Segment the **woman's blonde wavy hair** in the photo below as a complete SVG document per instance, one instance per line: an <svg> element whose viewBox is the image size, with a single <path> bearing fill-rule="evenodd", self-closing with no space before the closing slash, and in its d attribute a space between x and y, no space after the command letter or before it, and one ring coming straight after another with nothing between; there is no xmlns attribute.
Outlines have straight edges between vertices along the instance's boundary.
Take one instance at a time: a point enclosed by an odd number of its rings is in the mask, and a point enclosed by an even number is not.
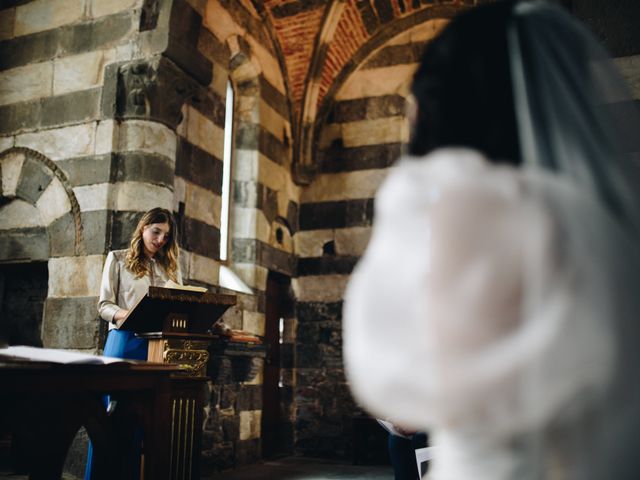
<svg viewBox="0 0 640 480"><path fill-rule="evenodd" d="M161 208L153 208L144 214L139 221L131 239L130 245L127 251L125 261L125 265L138 279L149 272L149 263L144 251L144 245L142 235L145 226L157 223L167 223L170 227L168 239L164 246L153 256L162 266L171 280L177 282L178 257L179 249L177 238L178 234L176 223L172 213L165 209Z"/></svg>

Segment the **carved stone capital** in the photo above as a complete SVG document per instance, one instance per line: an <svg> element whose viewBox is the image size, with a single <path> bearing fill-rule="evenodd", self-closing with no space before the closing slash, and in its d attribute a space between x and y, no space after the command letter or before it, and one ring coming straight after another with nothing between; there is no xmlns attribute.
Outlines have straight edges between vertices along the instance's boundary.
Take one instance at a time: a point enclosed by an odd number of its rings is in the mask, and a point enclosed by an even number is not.
<svg viewBox="0 0 640 480"><path fill-rule="evenodd" d="M184 103L192 97L196 100L204 98L206 94L201 85L164 56L160 56L149 59L110 65L106 74L105 84L111 82L110 88L106 92L103 110L105 116L120 119L140 119L151 120L163 123L174 130L182 120L181 110Z"/></svg>

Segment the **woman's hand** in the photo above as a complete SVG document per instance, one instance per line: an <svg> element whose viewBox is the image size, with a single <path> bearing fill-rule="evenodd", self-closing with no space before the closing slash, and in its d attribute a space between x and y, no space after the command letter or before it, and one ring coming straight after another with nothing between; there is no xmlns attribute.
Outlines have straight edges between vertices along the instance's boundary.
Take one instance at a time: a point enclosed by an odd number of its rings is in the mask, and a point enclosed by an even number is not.
<svg viewBox="0 0 640 480"><path fill-rule="evenodd" d="M116 321L124 319L129 312L129 310L127 309L123 309L121 308L116 312L114 316L114 320Z"/></svg>

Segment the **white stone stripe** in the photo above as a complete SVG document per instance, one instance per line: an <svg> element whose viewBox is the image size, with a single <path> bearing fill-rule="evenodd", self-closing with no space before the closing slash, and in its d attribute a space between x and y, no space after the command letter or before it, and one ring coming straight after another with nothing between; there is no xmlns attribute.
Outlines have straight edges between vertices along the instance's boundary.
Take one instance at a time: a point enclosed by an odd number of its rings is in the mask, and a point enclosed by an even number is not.
<svg viewBox="0 0 640 480"><path fill-rule="evenodd" d="M393 45L402 45L410 43L417 43L430 40L436 36L439 32L449 21L448 19L433 19L415 26L410 29L403 32L389 40L382 48Z"/></svg>
<svg viewBox="0 0 640 480"><path fill-rule="evenodd" d="M221 200L220 196L206 189L192 183L188 181L184 181L185 191L185 215L202 222L220 228Z"/></svg>
<svg viewBox="0 0 640 480"><path fill-rule="evenodd" d="M278 192L279 198L281 194L287 198L297 202L300 197L302 189L293 183L288 169L265 156L253 150L239 149L235 151L235 162L232 174L235 181L258 182L271 189ZM278 206L286 209L286 203Z"/></svg>
<svg viewBox="0 0 640 480"><path fill-rule="evenodd" d="M234 206L232 210L232 219L233 238L257 239L269 244L269 239L271 227L263 212L255 208L246 208Z"/></svg>
<svg viewBox="0 0 640 480"><path fill-rule="evenodd" d="M101 50L55 59L53 63L53 95L59 95L77 91L81 91L102 85L103 81L104 68L106 64L115 61L115 49L109 50Z"/></svg>
<svg viewBox="0 0 640 480"><path fill-rule="evenodd" d="M44 224L48 225L71 210L71 206L67 192L62 184L57 178L54 177L37 201L35 206L41 213Z"/></svg>
<svg viewBox="0 0 640 480"><path fill-rule="evenodd" d="M87 0L88 6L88 13L92 18L96 18L116 13L127 10L138 8L143 4L143 0Z"/></svg>
<svg viewBox="0 0 640 480"><path fill-rule="evenodd" d="M269 132L282 142L284 141L285 130L290 138L291 136L291 132L289 122L268 104L262 98L260 101L260 123L263 127L263 128Z"/></svg>
<svg viewBox="0 0 640 480"><path fill-rule="evenodd" d="M300 231L296 233L294 237L295 253L299 258L318 257L323 256L323 246L330 241L334 242L336 254L341 255L359 256L363 254L369 240L371 233L371 227L352 227L348 228Z"/></svg>
<svg viewBox="0 0 640 480"><path fill-rule="evenodd" d="M188 106L183 109L184 114L184 118L177 130L177 133L194 145L214 156L219 159L222 159L224 140L224 129L215 124L212 120L203 115L193 107Z"/></svg>
<svg viewBox="0 0 640 480"><path fill-rule="evenodd" d="M80 21L84 14L84 0L36 0L29 3L16 7L14 33L16 37L52 29Z"/></svg>
<svg viewBox="0 0 640 480"><path fill-rule="evenodd" d="M92 211L109 210L113 203L111 200L114 185L106 183L75 187L73 190L82 212Z"/></svg>
<svg viewBox="0 0 640 480"><path fill-rule="evenodd" d="M50 258L48 262L48 297L79 297L96 296L99 291L101 280L103 265L105 257L102 255L88 255L90 256L67 257Z"/></svg>
<svg viewBox="0 0 640 480"><path fill-rule="evenodd" d="M268 272L267 268L258 265L242 263L237 263L232 266L233 270L247 286L262 291L266 291L266 285Z"/></svg>
<svg viewBox="0 0 640 480"><path fill-rule="evenodd" d="M15 136L15 146L27 147L39 152L53 160L57 160L93 154L95 150L95 138L96 122L89 123L28 133Z"/></svg>
<svg viewBox="0 0 640 480"><path fill-rule="evenodd" d="M319 144L320 148L327 148L335 139L340 138L346 148L387 143L407 142L409 138L409 129L408 120L403 116L389 117L370 120L360 120L352 122L335 124L331 124L326 128L322 132Z"/></svg>
<svg viewBox="0 0 640 480"><path fill-rule="evenodd" d="M251 410L249 411L241 411L239 415L239 440L245 440L260 438L261 430L261 420L262 410Z"/></svg>
<svg viewBox="0 0 640 480"><path fill-rule="evenodd" d="M14 146L15 140L13 136L7 136L3 137L0 137L0 153Z"/></svg>
<svg viewBox="0 0 640 480"><path fill-rule="evenodd" d="M32 64L11 69L0 72L0 105L4 105L36 99L44 97L51 96L52 92L53 66L53 62L47 61L47 62Z"/></svg>
<svg viewBox="0 0 640 480"><path fill-rule="evenodd" d="M414 63L372 69L358 70L354 72L336 94L335 100L346 100L394 94L407 95L413 74L418 65Z"/></svg>
<svg viewBox="0 0 640 480"><path fill-rule="evenodd" d="M630 88L634 99L640 99L640 55L635 55L633 56L622 57L614 59L614 61L620 72Z"/></svg>
<svg viewBox="0 0 640 480"><path fill-rule="evenodd" d="M182 264L188 267L182 272L183 278L206 283L212 285L218 285L219 271L219 264L216 260L182 249L181 256L186 257L182 259Z"/></svg>
<svg viewBox="0 0 640 480"><path fill-rule="evenodd" d="M93 185L75 187L73 190L82 211L118 210L129 211L145 211L155 207L172 208L173 204L173 192L167 187L138 182L124 182L113 184L104 183Z"/></svg>
<svg viewBox="0 0 640 480"><path fill-rule="evenodd" d="M116 134L118 138L118 146L117 151L140 151L162 155L170 159L172 164L175 164L177 141L177 137L176 133L165 125L155 122L137 120L125 121L120 125Z"/></svg>
<svg viewBox="0 0 640 480"><path fill-rule="evenodd" d="M318 175L307 189L303 190L301 199L303 203L309 203L369 198L373 198L381 183L388 173L388 169L376 169L374 170L363 170L332 174L324 174Z"/></svg>
<svg viewBox="0 0 640 480"><path fill-rule="evenodd" d="M258 312L252 312L247 310L243 310L242 315L242 322L243 320L242 329L245 331L258 335L265 335L265 314Z"/></svg>
<svg viewBox="0 0 640 480"><path fill-rule="evenodd" d="M168 209L172 208L173 202L173 193L169 188L161 186L137 182L125 182L117 185L117 193L114 206L114 210L130 210L145 211L156 207L160 207Z"/></svg>
<svg viewBox="0 0 640 480"><path fill-rule="evenodd" d="M14 229L19 229L45 226L40 213L32 204L20 199L14 199L14 200L0 207L0 227L4 231Z"/></svg>
<svg viewBox="0 0 640 480"><path fill-rule="evenodd" d="M295 297L298 301L305 302L336 302L342 300L349 277L349 275L324 275L322 276L304 276L292 279L292 285Z"/></svg>
<svg viewBox="0 0 640 480"><path fill-rule="evenodd" d="M13 153L6 155L2 160L1 168L2 194L5 197L12 197L16 195L17 188L25 158L24 152L13 152Z"/></svg>
<svg viewBox="0 0 640 480"><path fill-rule="evenodd" d="M293 183L291 177L290 172L288 168L275 162L263 154L259 153L258 158L259 162L258 181L273 190L286 193L288 197L295 200L299 198L301 193L301 188Z"/></svg>

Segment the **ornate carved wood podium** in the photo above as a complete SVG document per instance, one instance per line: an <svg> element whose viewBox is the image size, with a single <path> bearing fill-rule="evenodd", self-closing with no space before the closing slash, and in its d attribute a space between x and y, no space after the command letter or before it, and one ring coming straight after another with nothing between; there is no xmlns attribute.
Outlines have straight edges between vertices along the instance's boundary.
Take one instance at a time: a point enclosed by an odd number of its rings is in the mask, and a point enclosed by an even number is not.
<svg viewBox="0 0 640 480"><path fill-rule="evenodd" d="M227 309L236 303L236 296L158 287L150 287L148 292L130 312L121 329L133 331L140 337L149 340L148 361L180 365L182 369L171 381L180 383L179 388L172 389L179 393L172 396L169 417L171 421L171 437L169 466L171 479L199 479L199 461L201 448L202 418L207 363L209 358L208 347L218 337L210 333L211 328Z"/></svg>

